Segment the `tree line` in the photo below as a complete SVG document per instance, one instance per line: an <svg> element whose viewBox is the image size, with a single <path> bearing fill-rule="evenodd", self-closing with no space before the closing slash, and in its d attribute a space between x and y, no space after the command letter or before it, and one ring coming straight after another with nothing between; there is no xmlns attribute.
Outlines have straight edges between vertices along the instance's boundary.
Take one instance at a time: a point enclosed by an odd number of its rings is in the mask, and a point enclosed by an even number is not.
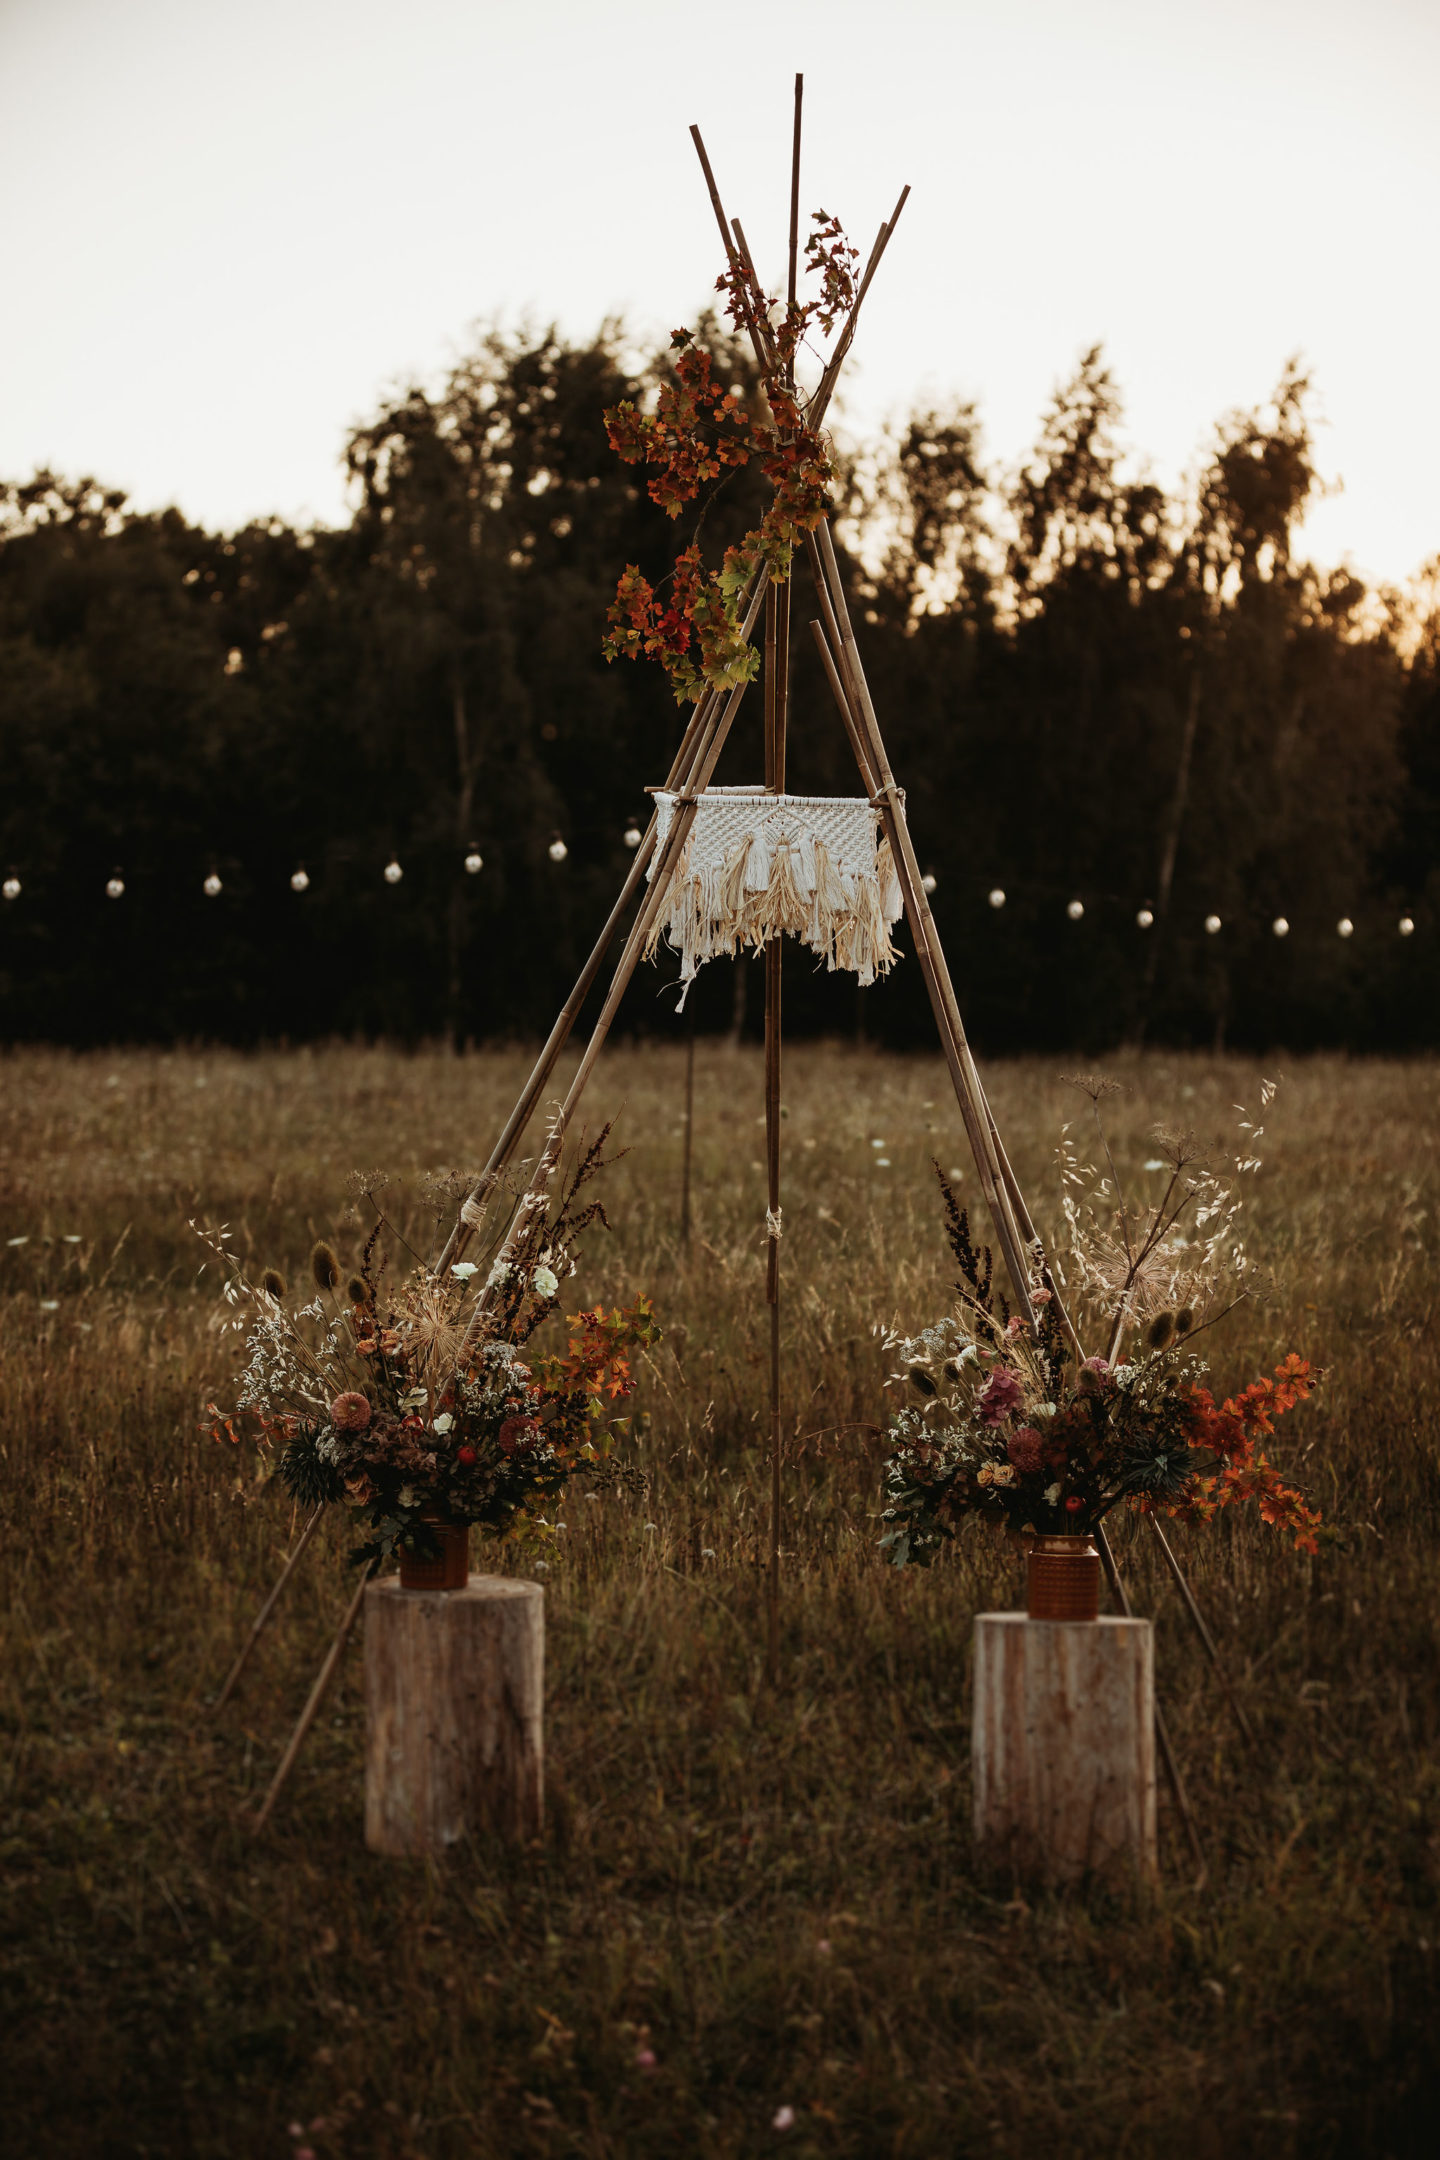
<svg viewBox="0 0 1440 2160"><path fill-rule="evenodd" d="M436 393L414 386L354 431L345 454L355 508L337 530L264 521L228 535L131 507L121 492L44 473L0 489L0 868L21 889L0 907L0 1035L11 1040L303 1039L338 1034L464 1041L540 1033L569 989L629 863L624 833L644 817L685 721L656 669L602 661L604 615L626 562L658 580L697 522L666 519L606 445L603 410L651 394L668 361L634 359L614 324L586 343L487 332ZM867 670L971 1031L989 1048L1102 1047L1120 1041L1406 1047L1435 1040L1440 836L1440 610L1300 560L1293 536L1318 483L1306 377L1289 366L1267 407L1222 420L1195 488L1181 497L1128 474L1117 389L1098 350L1056 392L1029 458L1008 478L988 469L974 407L925 412L845 464L839 533ZM797 957L786 972L788 1025L909 1044L929 1032L923 987L913 963L867 993ZM845 738L803 626L814 607L798 567L789 785L801 791L855 792ZM700 506L701 543L716 554L758 518L763 480L746 469ZM690 1002L701 1030L744 1025L748 967L705 969ZM674 1030L665 969L643 971L626 1004L630 1027ZM760 700L742 712L717 778L760 777ZM721 378L756 396L747 358L710 323Z"/></svg>

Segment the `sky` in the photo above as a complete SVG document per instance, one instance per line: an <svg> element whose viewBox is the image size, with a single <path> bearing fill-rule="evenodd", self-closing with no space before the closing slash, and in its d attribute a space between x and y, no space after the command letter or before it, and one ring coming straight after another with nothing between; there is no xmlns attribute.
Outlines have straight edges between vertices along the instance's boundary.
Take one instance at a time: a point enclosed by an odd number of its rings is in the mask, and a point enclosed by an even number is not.
<svg viewBox="0 0 1440 2160"><path fill-rule="evenodd" d="M1052 390L1100 340L1122 390L1133 457L1169 487L1194 470L1222 413L1263 404L1289 354L1300 353L1316 381L1321 468L1333 485L1302 534L1314 558L1399 582L1440 550L1440 431L1433 408L1440 305L1433 250L1440 225L1440 5L1430 0L1048 0L725 0L718 6L572 0L0 0L0 477L83 473L226 530L262 515L343 522L345 434L400 382L439 380L478 321L550 323L584 339L610 314L658 340L704 305L717 267L717 238L687 127L701 124L729 212L740 215L765 277L782 280L793 73L806 73L803 205L839 214L864 253L905 181L914 192L862 318L840 421L859 440L920 402L976 401L990 458L1004 469L1022 460Z"/></svg>

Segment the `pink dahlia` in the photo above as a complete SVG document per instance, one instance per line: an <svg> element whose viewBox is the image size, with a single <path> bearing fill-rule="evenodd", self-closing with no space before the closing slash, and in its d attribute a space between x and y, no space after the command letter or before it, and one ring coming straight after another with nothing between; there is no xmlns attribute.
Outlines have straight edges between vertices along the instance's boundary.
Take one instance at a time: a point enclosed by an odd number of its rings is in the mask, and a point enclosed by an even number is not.
<svg viewBox="0 0 1440 2160"><path fill-rule="evenodd" d="M351 1391L340 1394L330 1406L330 1419L337 1432L361 1432L370 1424L372 1412L368 1399L361 1393Z"/></svg>
<svg viewBox="0 0 1440 2160"><path fill-rule="evenodd" d="M981 1422L996 1428L1019 1407L1023 1399L1023 1391L1020 1381L1013 1371L1002 1366L992 1373L978 1399L978 1409Z"/></svg>
<svg viewBox="0 0 1440 2160"><path fill-rule="evenodd" d="M1040 1469L1042 1460L1042 1442L1040 1434L1032 1427L1020 1427L1008 1439L1006 1451L1009 1460L1016 1470L1023 1474Z"/></svg>

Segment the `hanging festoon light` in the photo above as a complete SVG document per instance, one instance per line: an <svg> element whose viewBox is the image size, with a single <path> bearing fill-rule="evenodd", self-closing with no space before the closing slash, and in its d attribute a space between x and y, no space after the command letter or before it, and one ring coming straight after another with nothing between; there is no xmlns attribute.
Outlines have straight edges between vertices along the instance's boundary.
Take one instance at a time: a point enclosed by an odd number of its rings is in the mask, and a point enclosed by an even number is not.
<svg viewBox="0 0 1440 2160"><path fill-rule="evenodd" d="M468 875L477 875L483 868L483 857L478 846L472 841L464 859L464 869Z"/></svg>
<svg viewBox="0 0 1440 2160"><path fill-rule="evenodd" d="M1348 939L1353 935L1354 927L1353 921L1347 917L1341 917L1336 926L1337 934L1343 939Z"/></svg>
<svg viewBox="0 0 1440 2160"><path fill-rule="evenodd" d="M1067 905L1066 912L1069 919L1077 922L1082 919L1085 913L1084 902L1077 898L1072 898Z"/></svg>
<svg viewBox="0 0 1440 2160"><path fill-rule="evenodd" d="M1212 936L1218 934L1222 926L1222 920L1218 914L1211 913L1204 918L1204 928L1207 934Z"/></svg>
<svg viewBox="0 0 1440 2160"><path fill-rule="evenodd" d="M937 880L933 872L927 872L921 878L922 887L927 895L932 894L937 888Z"/></svg>
<svg viewBox="0 0 1440 2160"><path fill-rule="evenodd" d="M217 897L223 889L222 881L218 873L213 870L204 878L202 889L205 895L210 898Z"/></svg>
<svg viewBox="0 0 1440 2160"><path fill-rule="evenodd" d="M113 900L117 900L124 896L125 884L118 867L106 883L105 889L106 895Z"/></svg>
<svg viewBox="0 0 1440 2160"><path fill-rule="evenodd" d="M404 874L403 870L397 859L393 857L387 862L383 872L384 880L392 886L397 885L401 880Z"/></svg>
<svg viewBox="0 0 1440 2160"><path fill-rule="evenodd" d="M303 864L298 866L292 874L289 881L291 889L298 894L306 892L310 885L310 878Z"/></svg>
<svg viewBox="0 0 1440 2160"><path fill-rule="evenodd" d="M988 897L988 903L991 908L997 910L1002 909L1006 903L1006 892L1001 888L997 887L990 890Z"/></svg>
<svg viewBox="0 0 1440 2160"><path fill-rule="evenodd" d="M550 860L556 864L563 862L568 856L568 848L566 842L557 831L552 838L547 851Z"/></svg>
<svg viewBox="0 0 1440 2160"><path fill-rule="evenodd" d="M1273 935L1280 939L1289 936L1290 926L1288 919L1282 916L1276 916L1271 926Z"/></svg>
<svg viewBox="0 0 1440 2160"><path fill-rule="evenodd" d="M21 882L17 875L12 871L6 877L0 887L0 893L6 902L11 902L19 897L22 889Z"/></svg>
<svg viewBox="0 0 1440 2160"><path fill-rule="evenodd" d="M1137 925L1143 930L1148 930L1154 923L1154 912L1147 906L1142 908L1137 912L1136 919Z"/></svg>
<svg viewBox="0 0 1440 2160"><path fill-rule="evenodd" d="M1399 934L1403 937L1408 937L1413 934L1415 927L1414 919L1407 915L1400 919L1397 927Z"/></svg>
<svg viewBox="0 0 1440 2160"><path fill-rule="evenodd" d="M641 829L637 821L632 819L623 833L623 841L626 848L632 851L638 848L643 837Z"/></svg>

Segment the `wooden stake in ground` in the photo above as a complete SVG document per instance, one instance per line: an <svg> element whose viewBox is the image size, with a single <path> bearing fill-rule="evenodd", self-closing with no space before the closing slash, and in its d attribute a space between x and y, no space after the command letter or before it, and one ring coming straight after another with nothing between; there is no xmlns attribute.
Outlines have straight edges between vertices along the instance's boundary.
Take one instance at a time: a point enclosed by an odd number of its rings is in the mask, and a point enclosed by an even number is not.
<svg viewBox="0 0 1440 2160"><path fill-rule="evenodd" d="M314 1509L306 1523L276 1582L259 1609L239 1653L213 1706L213 1713L217 1715L229 1700L260 1637L319 1523L324 1503Z"/></svg>
<svg viewBox="0 0 1440 2160"><path fill-rule="evenodd" d="M373 1560L365 1568L283 1755L254 1826L256 1835L265 1828L289 1777L310 1729L321 1708L337 1671L376 1564Z"/></svg>

